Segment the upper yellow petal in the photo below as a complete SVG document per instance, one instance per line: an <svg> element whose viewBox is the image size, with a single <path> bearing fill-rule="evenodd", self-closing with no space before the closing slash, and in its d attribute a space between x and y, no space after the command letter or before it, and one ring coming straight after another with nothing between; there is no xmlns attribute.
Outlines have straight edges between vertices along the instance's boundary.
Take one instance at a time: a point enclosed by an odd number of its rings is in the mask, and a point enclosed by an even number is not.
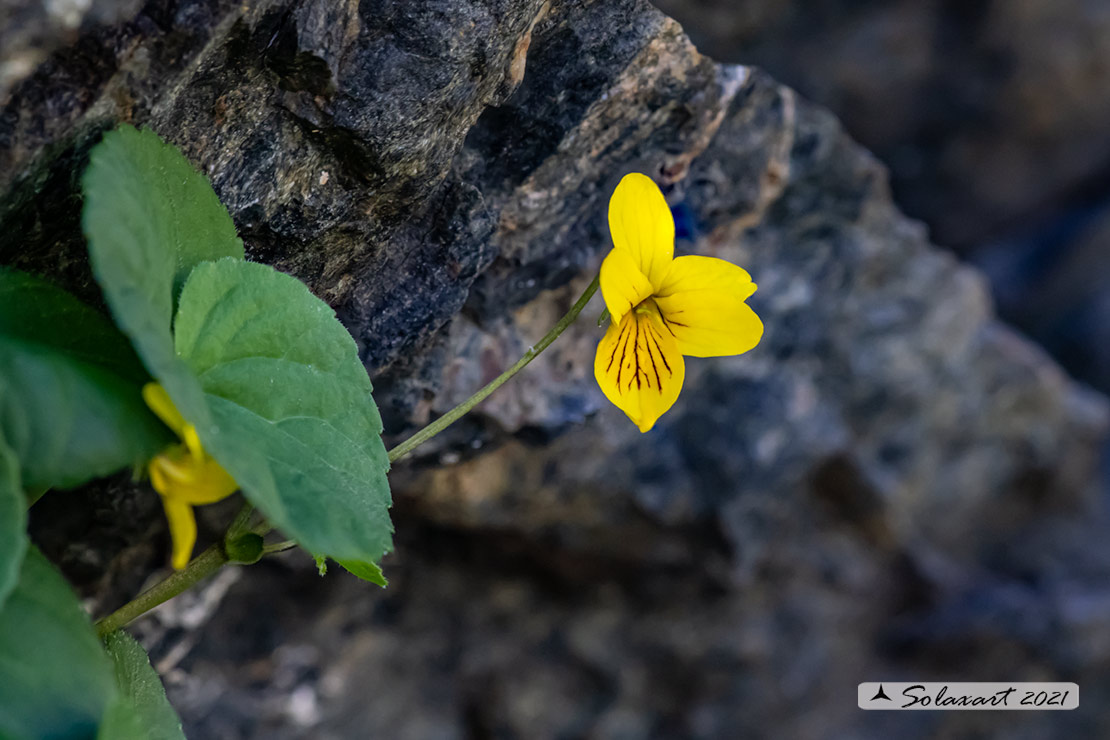
<svg viewBox="0 0 1110 740"><path fill-rule="evenodd" d="M657 309L649 303L625 314L619 322L613 321L599 344L595 358L595 376L599 385L609 400L626 413L642 432L650 430L656 422L677 400L684 380L684 360L673 337L664 328Z"/></svg>
<svg viewBox="0 0 1110 740"><path fill-rule="evenodd" d="M632 257L625 250L613 249L603 262L600 271L600 287L613 323L619 323L624 315L650 296L653 290L651 282L641 273Z"/></svg>
<svg viewBox="0 0 1110 740"><path fill-rule="evenodd" d="M701 256L683 256L672 261L670 268L654 298L662 313L663 324L683 355L702 357L734 355L746 352L757 345L763 333L762 321L744 301L757 290L749 274L743 269L724 260Z"/></svg>
<svg viewBox="0 0 1110 740"><path fill-rule="evenodd" d="M651 179L640 173L630 173L623 178L615 190L610 200L608 218L611 236L615 247L628 253L633 259L640 272L648 278L655 287L659 287L673 258L675 229L673 217L662 193Z"/></svg>
<svg viewBox="0 0 1110 740"><path fill-rule="evenodd" d="M161 384L151 382L144 385L142 389L142 395L146 404L157 416L181 438L186 425L186 422Z"/></svg>
<svg viewBox="0 0 1110 740"><path fill-rule="evenodd" d="M198 434L194 425L186 423L180 433L180 436L193 457L200 462L206 455Z"/></svg>

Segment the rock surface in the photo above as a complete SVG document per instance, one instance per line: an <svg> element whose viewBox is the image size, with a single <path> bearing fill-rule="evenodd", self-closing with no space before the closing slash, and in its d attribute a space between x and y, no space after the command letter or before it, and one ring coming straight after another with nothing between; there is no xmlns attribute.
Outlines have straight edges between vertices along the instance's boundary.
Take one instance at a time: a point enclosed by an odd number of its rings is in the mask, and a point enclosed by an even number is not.
<svg viewBox="0 0 1110 740"><path fill-rule="evenodd" d="M80 32L126 20L137 12L142 3L138 0L1 0L0 5L0 103L6 103L12 89L29 76L60 46L71 45L71 49L61 53L59 57L72 59L81 54Z"/></svg>
<svg viewBox="0 0 1110 740"><path fill-rule="evenodd" d="M250 5L184 0L151 4L133 22L88 33L80 89L36 73L14 91L0 122L0 261L43 271L93 297L76 227L73 172L100 131L120 119L152 125L208 173L243 234L250 256L295 274L337 309L359 344L394 438L462 399L538 339L581 291L607 249L606 198L625 171L646 171L664 186L679 223L679 251L720 256L748 267L760 288L751 301L768 328L760 348L741 358L690 361L684 396L648 436L603 400L590 372L598 331L588 315L476 414L393 472L399 547L384 563L392 584L384 593L336 573L322 580L301 554L229 574L137 626L194 738L475 737L1072 737L1110 734L1100 698L1110 695L1110 549L1095 468L1110 422L1107 400L1072 383L1042 352L993 319L990 298L979 275L939 249L891 204L884 167L847 137L832 116L753 68L716 64L696 52L677 24L638 0L426 0L421 2L281 0ZM109 608L159 556L152 494L118 483L46 498L33 523L37 538L99 609ZM849 697L862 680L967 678L1079 681L1082 709L1067 713L900 715L859 712ZM112 531L82 548L82 524Z"/></svg>
<svg viewBox="0 0 1110 740"><path fill-rule="evenodd" d="M1008 0L1004 2L948 2L944 0L843 0L817 5L803 0L656 0L657 5L680 21L700 49L717 60L759 65L812 99L832 109L850 132L890 167L897 203L929 226L936 242L953 248L985 270L997 298L1000 315L1041 343L1078 378L1110 393L1110 344L1104 336L1110 321L1110 243L1103 225L1110 210L1110 5L1101 0Z"/></svg>

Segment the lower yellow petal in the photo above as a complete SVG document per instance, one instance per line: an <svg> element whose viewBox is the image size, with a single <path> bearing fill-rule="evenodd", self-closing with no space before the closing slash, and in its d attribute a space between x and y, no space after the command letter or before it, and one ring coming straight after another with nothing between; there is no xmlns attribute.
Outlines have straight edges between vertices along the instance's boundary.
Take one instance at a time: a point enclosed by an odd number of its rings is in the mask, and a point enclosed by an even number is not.
<svg viewBox="0 0 1110 740"><path fill-rule="evenodd" d="M169 525L173 544L172 565L179 570L188 564L196 539L196 524L192 506L213 503L227 497L237 490L238 484L217 461L207 455L200 446L191 425L184 425L185 429L192 432L196 444L179 444L171 446L151 459L148 466L151 484L161 497Z"/></svg>
<svg viewBox="0 0 1110 740"><path fill-rule="evenodd" d="M600 271L600 287L613 323L619 323L624 315L651 295L653 288L648 278L639 270L634 259L625 250L613 249L603 262Z"/></svg>
<svg viewBox="0 0 1110 740"><path fill-rule="evenodd" d="M199 468L197 482L190 490L188 494L188 502L195 505L215 503L231 495L238 489L238 485L232 476L217 462L209 457L205 457Z"/></svg>
<svg viewBox="0 0 1110 740"><path fill-rule="evenodd" d="M197 531L195 518L191 505L176 499L163 497L163 503L171 534L173 551L172 560L173 569L180 570L185 568L189 561L195 545Z"/></svg>
<svg viewBox="0 0 1110 740"><path fill-rule="evenodd" d="M659 307L668 334L673 337L683 355L701 357L723 356L741 354L755 347L763 335L762 321L744 301L757 290L749 274L741 268L721 259L701 256L685 256L675 259L654 299Z"/></svg>
<svg viewBox="0 0 1110 740"><path fill-rule="evenodd" d="M608 399L629 416L642 432L650 430L656 422L677 400L684 380L684 360L674 339L663 325L657 309L650 302L625 314L620 321L613 321L599 344L595 358L595 376L600 387Z"/></svg>
<svg viewBox="0 0 1110 740"><path fill-rule="evenodd" d="M176 445L161 453L151 460L149 467L151 482L156 491L164 497L181 501L191 505L213 504L234 493L238 488L236 481L213 459L205 455L199 458L182 445Z"/></svg>

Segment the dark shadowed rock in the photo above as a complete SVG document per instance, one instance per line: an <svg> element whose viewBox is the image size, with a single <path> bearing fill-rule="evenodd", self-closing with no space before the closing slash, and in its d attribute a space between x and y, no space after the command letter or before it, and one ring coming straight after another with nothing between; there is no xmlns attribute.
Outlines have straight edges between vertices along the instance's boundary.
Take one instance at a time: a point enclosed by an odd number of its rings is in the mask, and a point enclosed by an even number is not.
<svg viewBox="0 0 1110 740"><path fill-rule="evenodd" d="M41 81L18 88L2 120L0 157L7 163L0 260L46 271L91 295L74 222L71 170L102 128L121 118L154 126L209 174L244 236L250 256L299 276L341 313L374 377L390 435L397 437L467 396L543 335L585 286L609 246L604 209L613 186L628 170L646 171L664 187L679 222L679 251L720 256L749 268L760 288L751 301L768 328L761 346L741 358L690 361L684 394L653 432L644 436L601 396L591 377L600 300L545 354L469 419L393 471L398 548L384 563L392 585L383 592L336 573L322 580L302 554L225 575L137 626L192 734L198 737L823 737L1073 736L1110 731L1094 697L1107 694L1109 551L1094 473L1110 420L1106 400L1073 384L1042 352L994 320L984 282L893 207L883 166L846 136L834 118L756 69L715 64L697 53L676 24L641 2L334 2L286 0L243 9L182 2L172 8L181 25L136 21L91 38L105 55L103 82L64 118L45 118L54 90ZM860 712L846 698L858 681L973 676L1081 682L1084 709L1060 715L903 717ZM35 518L36 537L101 609L119 598L96 574L149 567L157 514L139 506L113 542L96 540L93 572L80 572L59 529L75 533L81 503ZM83 491L95 512L126 496L115 483Z"/></svg>

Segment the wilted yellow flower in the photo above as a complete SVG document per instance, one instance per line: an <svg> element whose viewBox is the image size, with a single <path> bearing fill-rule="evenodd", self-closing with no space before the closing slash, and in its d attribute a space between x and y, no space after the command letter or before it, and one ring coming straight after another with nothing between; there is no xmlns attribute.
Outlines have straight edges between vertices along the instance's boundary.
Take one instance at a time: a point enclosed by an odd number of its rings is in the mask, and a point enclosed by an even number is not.
<svg viewBox="0 0 1110 740"><path fill-rule="evenodd" d="M623 178L610 199L608 220L614 247L601 266L600 287L612 320L595 356L595 376L604 394L646 433L676 401L684 381L684 355L699 357L737 355L756 347L764 331L761 320L745 302L757 289L746 270L721 259L701 256L673 257L675 228L672 214L659 188L645 175L633 172Z"/></svg>
<svg viewBox="0 0 1110 740"><path fill-rule="evenodd" d="M228 472L205 452L194 426L186 422L163 387L156 383L147 383L142 390L143 399L150 408L183 442L169 447L150 461L148 468L152 485L161 496L170 528L173 545L172 566L179 570L187 565L194 547L197 533L193 506L214 503L234 493L239 486Z"/></svg>

